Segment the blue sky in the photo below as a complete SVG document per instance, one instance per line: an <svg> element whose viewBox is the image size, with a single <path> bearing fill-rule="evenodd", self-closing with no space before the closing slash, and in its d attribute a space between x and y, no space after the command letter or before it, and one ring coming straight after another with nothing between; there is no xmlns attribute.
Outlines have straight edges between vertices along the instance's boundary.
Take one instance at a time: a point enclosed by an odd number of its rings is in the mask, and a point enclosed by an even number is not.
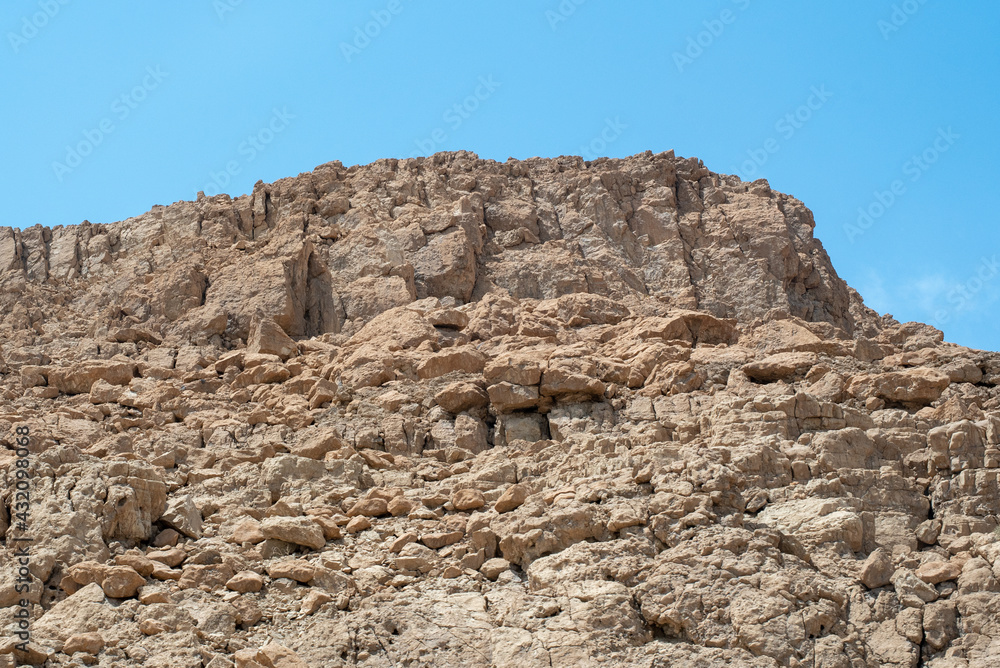
<svg viewBox="0 0 1000 668"><path fill-rule="evenodd" d="M816 214L818 232L840 273L878 311L937 325L952 342L1000 351L1000 232L991 200L999 179L1000 4L980 0L952 4L937 0L847 0L835 3L766 2L759 0L612 3L596 0L472 3L405 0L269 3L229 0L164 3L64 0L9 0L0 7L0 84L6 93L0 108L0 191L5 203L0 224L16 226L111 222L206 191L243 194L255 183L297 174L334 159L349 164L463 148L497 160L569 154L624 156L650 149L700 157L714 171L768 179L773 187L802 199Z"/></svg>

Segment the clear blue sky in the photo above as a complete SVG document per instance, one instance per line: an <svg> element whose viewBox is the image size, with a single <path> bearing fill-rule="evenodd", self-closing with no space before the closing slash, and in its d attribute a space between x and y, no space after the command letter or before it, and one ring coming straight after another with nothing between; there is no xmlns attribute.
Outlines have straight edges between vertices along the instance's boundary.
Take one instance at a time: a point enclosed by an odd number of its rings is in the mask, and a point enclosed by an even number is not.
<svg viewBox="0 0 1000 668"><path fill-rule="evenodd" d="M841 275L876 309L901 319L933 322L954 342L999 351L1000 237L993 195L999 190L1000 4L981 0L950 4L941 0L848 0L832 3L719 0L693 3L578 0L485 3L402 0L268 3L231 0L161 3L66 0L9 0L0 8L0 83L5 94L0 110L0 181L4 203L0 225L27 226L116 221L205 191L243 194L257 181L299 174L332 159L351 164L464 148L495 160L573 154L624 156L650 149L700 157L714 171L767 178L773 187L801 198L816 214L818 233Z"/></svg>

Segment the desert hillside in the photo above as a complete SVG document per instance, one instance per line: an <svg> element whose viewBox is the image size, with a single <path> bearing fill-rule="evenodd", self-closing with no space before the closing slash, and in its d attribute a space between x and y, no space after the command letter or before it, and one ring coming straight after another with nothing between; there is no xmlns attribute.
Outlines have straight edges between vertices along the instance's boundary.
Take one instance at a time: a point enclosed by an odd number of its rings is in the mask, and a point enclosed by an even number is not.
<svg viewBox="0 0 1000 668"><path fill-rule="evenodd" d="M817 237L809 208L761 180L746 183L670 153L586 162L578 156L495 163L466 152L348 167L333 162L234 199L224 195L171 204L115 224L0 229L0 616L0 665L184 668L323 668L341 666L611 666L994 667L1000 655L1000 355L952 345L928 325L878 316L837 274Z"/></svg>

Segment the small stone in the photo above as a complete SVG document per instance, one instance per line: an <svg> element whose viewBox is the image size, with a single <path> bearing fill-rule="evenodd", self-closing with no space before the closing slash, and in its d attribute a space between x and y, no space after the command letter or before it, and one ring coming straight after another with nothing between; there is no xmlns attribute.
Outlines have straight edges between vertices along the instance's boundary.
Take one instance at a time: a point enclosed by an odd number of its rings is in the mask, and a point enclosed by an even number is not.
<svg viewBox="0 0 1000 668"><path fill-rule="evenodd" d="M395 561L396 568L403 570L426 572L436 563L438 556L436 552L428 547L417 543L409 543L401 549Z"/></svg>
<svg viewBox="0 0 1000 668"><path fill-rule="evenodd" d="M229 538L229 542L237 544L242 544L246 543L257 544L264 541L265 537L261 528L260 522L252 519L246 519L238 524L233 530L231 537Z"/></svg>
<svg viewBox="0 0 1000 668"><path fill-rule="evenodd" d="M928 545L932 545L936 543L941 531L943 524L939 518L932 520L927 520L918 525L914 533L921 542Z"/></svg>
<svg viewBox="0 0 1000 668"><path fill-rule="evenodd" d="M272 641L260 649L257 655L257 660L267 668L310 668L308 664L299 657L296 653L284 646L277 644Z"/></svg>
<svg viewBox="0 0 1000 668"><path fill-rule="evenodd" d="M381 498L370 498L363 499L354 504L347 513L348 517L364 516L367 517L377 517L387 513L387 501Z"/></svg>
<svg viewBox="0 0 1000 668"><path fill-rule="evenodd" d="M527 489L523 485L515 484L507 488L494 505L494 508L497 512L504 513L514 510L524 503L528 495Z"/></svg>
<svg viewBox="0 0 1000 668"><path fill-rule="evenodd" d="M275 539L316 550L321 549L326 543L326 539L320 526L310 517L267 517L262 524L262 531L266 539Z"/></svg>
<svg viewBox="0 0 1000 668"><path fill-rule="evenodd" d="M307 583L315 577L316 573L316 567L309 562L301 559L284 559L269 563L266 568L269 576L274 579L282 578L286 578L294 580L300 583Z"/></svg>
<svg viewBox="0 0 1000 668"><path fill-rule="evenodd" d="M182 550L176 548L172 548L167 550L158 550L147 553L147 558L151 560L160 562L170 567L175 567L181 564L187 557L186 553Z"/></svg>
<svg viewBox="0 0 1000 668"><path fill-rule="evenodd" d="M114 598L129 598L135 596L139 588L146 583L145 578L129 566L114 566L107 569L101 582L101 586L107 596Z"/></svg>
<svg viewBox="0 0 1000 668"><path fill-rule="evenodd" d="M406 516L418 505L416 501L402 497L397 497L388 502L387 506L387 510L389 514L395 517Z"/></svg>
<svg viewBox="0 0 1000 668"><path fill-rule="evenodd" d="M168 524L173 528L191 538L197 539L201 538L201 531L203 519L191 495L185 495L168 501L167 507L161 518L162 521Z"/></svg>
<svg viewBox="0 0 1000 668"><path fill-rule="evenodd" d="M62 652L68 655L72 655L78 652L81 652L92 655L98 655L104 646L104 641L100 633L96 632L75 634L66 639L63 645Z"/></svg>
<svg viewBox="0 0 1000 668"><path fill-rule="evenodd" d="M494 558L486 561L483 564L479 569L482 574L489 579L495 581L501 574L509 569L510 563L506 560L502 558Z"/></svg>
<svg viewBox="0 0 1000 668"><path fill-rule="evenodd" d="M115 558L115 564L132 567L140 576L146 577L150 575L154 567L153 562L146 556L141 554L127 553L124 555L120 555Z"/></svg>
<svg viewBox="0 0 1000 668"><path fill-rule="evenodd" d="M408 532L394 540L389 549L393 553L399 553L405 546L418 540L417 534L412 532Z"/></svg>
<svg viewBox="0 0 1000 668"><path fill-rule="evenodd" d="M325 592L317 589L313 589L303 598L300 610L303 614L308 615L314 614L321 606L333 600L332 596Z"/></svg>
<svg viewBox="0 0 1000 668"><path fill-rule="evenodd" d="M864 585L870 589L880 588L890 583L894 570L891 558L885 551L880 548L870 554L862 566L859 578Z"/></svg>
<svg viewBox="0 0 1000 668"><path fill-rule="evenodd" d="M453 493L451 501L457 511L466 511L478 509L485 505L485 499L483 493L477 490L471 489L463 489Z"/></svg>
<svg viewBox="0 0 1000 668"><path fill-rule="evenodd" d="M257 592L262 589L264 582L263 577L259 574L253 571L241 571L235 575L226 582L226 588L240 593Z"/></svg>
<svg viewBox="0 0 1000 668"><path fill-rule="evenodd" d="M466 382L457 382L450 384L435 395L435 400L442 408L450 413L457 414L463 411L488 405L489 398L485 390L475 384Z"/></svg>
<svg viewBox="0 0 1000 668"><path fill-rule="evenodd" d="M225 564L193 565L184 565L181 576L176 584L182 589L196 588L206 591L221 589L234 574L232 568Z"/></svg>
<svg viewBox="0 0 1000 668"><path fill-rule="evenodd" d="M348 523L346 527L346 531L351 534L357 533L371 528L372 524L368 518L364 516L357 516Z"/></svg>
<svg viewBox="0 0 1000 668"><path fill-rule="evenodd" d="M283 361L298 354L298 346L272 318L267 317L255 319L251 326L251 330L247 342L246 352L252 354L267 354L276 355Z"/></svg>
<svg viewBox="0 0 1000 668"><path fill-rule="evenodd" d="M154 569L151 574L151 577L161 580L179 580L182 576L182 571L168 567L167 565L156 561L154 564Z"/></svg>
<svg viewBox="0 0 1000 668"><path fill-rule="evenodd" d="M915 575L923 581L933 585L950 580L955 580L962 573L962 569L961 565L953 561L937 561L923 564L915 570Z"/></svg>
<svg viewBox="0 0 1000 668"><path fill-rule="evenodd" d="M324 537L327 541L340 539L342 536L342 532L340 527L334 519L320 516L316 516L312 518L320 527L323 533Z"/></svg>
<svg viewBox="0 0 1000 668"><path fill-rule="evenodd" d="M426 534L421 537L420 541L432 549L436 549L459 542L463 538L464 533L460 531L442 532Z"/></svg>

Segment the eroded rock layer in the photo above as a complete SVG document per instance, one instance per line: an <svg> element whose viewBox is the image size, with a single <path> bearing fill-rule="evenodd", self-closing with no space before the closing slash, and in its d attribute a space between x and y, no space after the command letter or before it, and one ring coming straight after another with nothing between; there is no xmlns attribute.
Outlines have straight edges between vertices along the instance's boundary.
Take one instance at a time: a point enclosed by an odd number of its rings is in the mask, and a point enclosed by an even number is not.
<svg viewBox="0 0 1000 668"><path fill-rule="evenodd" d="M0 560L0 664L272 668L422 665L456 666L988 666L1000 658L1000 488L1000 355L949 345L933 327L877 316L837 275L813 231L813 216L800 201L667 153L585 163L579 157L494 163L465 152L346 168L333 162L301 176L256 186L250 196L180 202L116 224L0 230ZM30 593L17 589L16 428L31 429ZM28 652L13 639L23 602L33 617Z"/></svg>

